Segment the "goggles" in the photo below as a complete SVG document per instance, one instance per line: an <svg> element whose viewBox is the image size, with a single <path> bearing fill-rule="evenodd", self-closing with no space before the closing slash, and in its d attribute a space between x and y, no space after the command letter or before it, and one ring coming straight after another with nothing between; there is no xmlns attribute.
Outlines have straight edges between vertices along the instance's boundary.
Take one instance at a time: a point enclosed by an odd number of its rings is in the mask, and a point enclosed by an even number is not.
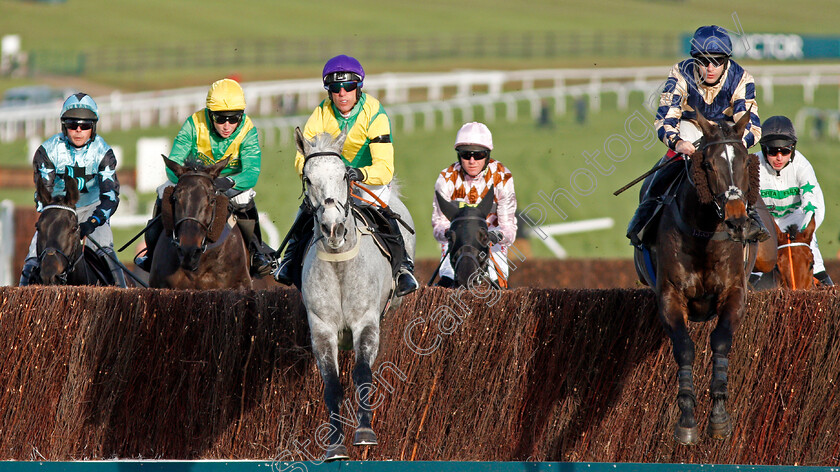
<svg viewBox="0 0 840 472"><path fill-rule="evenodd" d="M716 56L702 55L694 56L694 60L696 64L702 67L707 67L710 65L717 67L724 65L728 61L728 57L724 56Z"/></svg>
<svg viewBox="0 0 840 472"><path fill-rule="evenodd" d="M218 112L211 113L213 121L217 124L223 124L226 122L233 124L237 124L241 121L243 114L241 113L227 113L223 114Z"/></svg>
<svg viewBox="0 0 840 472"><path fill-rule="evenodd" d="M772 156L780 154L785 155L790 155L792 151L792 148L788 147L770 147L767 152L769 156Z"/></svg>
<svg viewBox="0 0 840 472"><path fill-rule="evenodd" d="M347 92L351 92L357 89L359 82L351 81L349 82L334 82L326 85L326 87L330 93L340 93L340 90L343 89Z"/></svg>
<svg viewBox="0 0 840 472"><path fill-rule="evenodd" d="M490 152L487 151L459 151L458 154L459 158L466 161L471 160L483 160L487 158Z"/></svg>
<svg viewBox="0 0 840 472"><path fill-rule="evenodd" d="M62 122L66 129L71 130L76 130L77 128L81 128L81 130L91 130L95 124L91 121L85 120L71 119L67 119Z"/></svg>

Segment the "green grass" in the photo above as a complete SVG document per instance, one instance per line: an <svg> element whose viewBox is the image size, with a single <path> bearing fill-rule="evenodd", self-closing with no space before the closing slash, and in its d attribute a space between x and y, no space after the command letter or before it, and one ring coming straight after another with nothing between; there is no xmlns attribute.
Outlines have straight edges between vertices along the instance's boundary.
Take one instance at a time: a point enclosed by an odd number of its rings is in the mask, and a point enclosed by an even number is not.
<svg viewBox="0 0 840 472"><path fill-rule="evenodd" d="M636 0L602 0L595 5L589 0L537 0L533 1L481 0L406 2L386 2L379 0L357 0L350 4L328 1L253 0L232 3L215 0L148 0L140 2L124 0L72 0L54 4L16 0L0 0L0 33L21 35L24 50L79 52L115 47L155 47L229 40L232 47L236 41L270 41L306 39L338 43L344 38L371 39L387 42L391 38L446 38L459 34L516 35L531 32L625 32L629 34L691 33L700 24L718 24L733 31L813 34L836 31L840 13L834 0L806 0L795 5L787 0L704 0L701 5L694 1ZM246 81L317 76L323 58L313 58L313 64L306 66L273 63L242 68L223 67L122 73L99 73L95 71L74 85L92 89L96 84L128 91L206 84L223 75L239 72ZM447 70L458 68L508 68L614 66L650 64L657 59L642 57L599 57L595 56L548 59L513 58L447 59L413 62L388 60L363 61L369 72ZM35 78L0 81L0 90L19 84L62 79Z"/></svg>
<svg viewBox="0 0 840 472"><path fill-rule="evenodd" d="M560 188L569 190L579 203L575 206L563 197L556 198L557 204L568 216L567 221L605 217L614 218L615 225L613 229L556 237L572 257L632 257L624 233L625 227L637 204L638 186L617 197L611 193L650 168L663 154L664 146L656 140L651 150L642 149L644 143L628 139L632 151L623 162L613 162L605 155L604 144L613 135L626 136L623 123L633 114L645 116L652 132L652 114L641 106L642 94L633 94L628 110L617 110L614 96L609 94L602 97L602 112L588 115L585 125L576 122L570 100L566 116L555 116L553 129L538 128L522 107L518 122L508 123L499 112L495 121L488 123L494 135L493 157L502 161L514 174L519 209L538 202L548 213L545 224L563 222L562 218L552 211L540 194L550 195ZM421 131L406 135L396 127L394 134L397 176L401 181L404 198L416 223L418 238L418 258L435 257L439 252L431 234L430 216L434 182L439 171L453 162L455 157L452 147L456 130ZM282 234L287 229L299 205L300 183L293 169L294 150L292 144L263 148L262 172L256 189L259 210L268 212ZM837 141L814 141L809 127L800 131L800 149L813 164L825 194L827 205L827 218L818 232L824 257L833 259L838 250L837 237L840 221L837 217L840 198L840 175L830 171L835 165ZM110 144L122 146L125 154L123 166L134 167L136 139L142 136L175 136L178 126L165 129L108 133L105 137ZM793 117L802 104L802 90L797 87L776 88L776 99L773 105L760 103L760 115L765 118L779 113ZM12 165L12 154L17 165L25 166L23 143L0 144L0 165ZM569 179L587 169L596 179L590 194L575 191ZM822 87L817 90L815 106L834 107L838 101L838 89L833 87ZM3 198L11 198L20 204L32 205L32 190L3 191ZM137 229L116 231L115 240L119 246L136 233ZM535 256L550 257L551 253L534 238ZM602 168L601 172L584 159L583 153L593 156ZM141 209L152 200L153 195L143 195ZM482 121L481 111L477 109L474 119ZM583 186L588 183L582 178L577 184ZM615 152L621 151L615 141Z"/></svg>

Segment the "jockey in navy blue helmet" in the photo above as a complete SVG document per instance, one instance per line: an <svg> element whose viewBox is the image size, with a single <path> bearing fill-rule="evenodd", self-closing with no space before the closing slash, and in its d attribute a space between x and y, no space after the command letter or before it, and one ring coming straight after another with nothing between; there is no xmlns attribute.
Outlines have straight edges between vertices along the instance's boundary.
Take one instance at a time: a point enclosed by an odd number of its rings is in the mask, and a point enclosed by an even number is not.
<svg viewBox="0 0 840 472"><path fill-rule="evenodd" d="M761 136L761 126L755 92L754 78L730 57L732 53L732 43L725 29L712 25L699 27L692 37L690 52L692 57L675 64L662 90L654 124L659 138L668 148L667 153L657 164L669 163L647 178L640 194L640 205L628 226L627 235L633 246L641 247L649 232L645 231L654 218L660 205L660 198L677 176L686 169L685 161L696 151L697 128L694 122L699 111L707 120L714 122L723 121L733 125L745 114L750 115L741 140L747 149L758 143ZM755 209L750 207L748 211L751 222L745 239L763 241L770 237Z"/></svg>

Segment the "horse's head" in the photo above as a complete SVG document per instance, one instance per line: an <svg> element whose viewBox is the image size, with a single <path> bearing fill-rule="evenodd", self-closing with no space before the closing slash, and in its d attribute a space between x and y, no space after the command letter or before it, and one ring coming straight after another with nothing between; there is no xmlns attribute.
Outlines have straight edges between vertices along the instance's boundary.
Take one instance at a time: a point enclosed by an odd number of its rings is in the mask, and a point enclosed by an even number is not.
<svg viewBox="0 0 840 472"><path fill-rule="evenodd" d="M746 113L733 127L724 122L710 123L698 112L698 123L704 135L698 150L692 157L692 174L696 189L701 203L714 205L719 218L725 221L726 230L734 241L743 241L749 222L746 206L755 204L759 190L758 157L748 153L742 139L743 132L749 122L750 114Z"/></svg>
<svg viewBox="0 0 840 472"><path fill-rule="evenodd" d="M226 211L220 211L220 205L226 210L228 200L223 195L219 195L214 185L214 181L229 162L229 157L210 166L205 166L196 161L188 162L183 166L162 155L167 168L177 176L179 182L170 190L165 193L162 205L170 207L164 209L165 219L171 215L171 225L164 224L167 230L171 230L171 238L177 250L180 265L183 269L194 271L198 269L201 255L207 248L208 239L217 220L223 222L227 217Z"/></svg>
<svg viewBox="0 0 840 472"><path fill-rule="evenodd" d="M79 198L79 193L75 179L64 175L62 179L65 191L65 195L53 197L48 190L39 179L37 186L37 193L39 201L44 205L36 225L38 236L36 242L36 248L40 265L40 277L42 282L49 285L66 284L68 280L68 275L79 262L83 255L75 206ZM57 179L56 185L60 184Z"/></svg>
<svg viewBox="0 0 840 472"><path fill-rule="evenodd" d="M436 191L436 199L439 207L444 215L450 222L450 228L448 232L449 246L449 258L455 274L455 281L458 286L468 286L470 278L477 272L482 273L488 265L489 244L488 227L486 221L487 215L491 212L494 201L494 189L491 187L477 206L461 206L445 199Z"/></svg>
<svg viewBox="0 0 840 472"><path fill-rule="evenodd" d="M803 231L799 231L798 225L789 225L784 232L775 224L778 244L777 266L781 280L782 286L793 289L808 289L813 287L814 283L813 273L814 259L810 245L816 226L816 222L813 217Z"/></svg>
<svg viewBox="0 0 840 472"><path fill-rule="evenodd" d="M341 158L341 150L347 135L343 132L336 138L328 133L321 133L308 140L304 138L300 129L296 127L295 134L296 149L304 156L303 181L305 197L304 204L315 214L316 227L331 249L338 249L344 245L348 237L350 201L349 181L346 175L346 167Z"/></svg>

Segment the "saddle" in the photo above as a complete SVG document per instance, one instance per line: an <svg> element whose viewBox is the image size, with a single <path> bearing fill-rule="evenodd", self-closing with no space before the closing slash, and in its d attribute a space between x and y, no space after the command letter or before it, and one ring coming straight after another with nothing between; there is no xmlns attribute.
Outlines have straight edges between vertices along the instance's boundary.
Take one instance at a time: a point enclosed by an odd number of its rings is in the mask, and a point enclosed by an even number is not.
<svg viewBox="0 0 840 472"><path fill-rule="evenodd" d="M399 219L399 215L395 213L388 208L383 208L370 205L358 205L355 200L351 200L353 213L357 216L360 221L360 226L367 227L381 253L388 259L392 269L392 277L396 276L404 256L405 247L400 244L401 236L394 231L399 231L399 227L394 227L390 224L389 219Z"/></svg>

